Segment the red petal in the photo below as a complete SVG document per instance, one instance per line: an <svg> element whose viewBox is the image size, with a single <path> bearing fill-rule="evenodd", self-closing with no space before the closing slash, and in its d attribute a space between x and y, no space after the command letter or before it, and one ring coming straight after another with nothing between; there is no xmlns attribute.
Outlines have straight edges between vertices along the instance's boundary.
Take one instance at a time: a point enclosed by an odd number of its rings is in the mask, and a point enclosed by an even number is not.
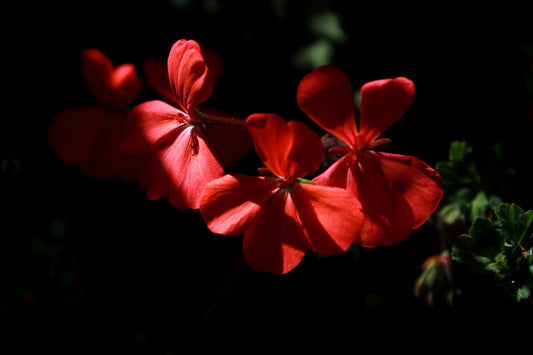
<svg viewBox="0 0 533 355"><path fill-rule="evenodd" d="M360 233L363 222L363 215L360 203L355 197L344 189L310 184L295 184L291 194L300 219L308 237L309 248L322 255L328 255L337 254L346 251L356 239Z"/></svg>
<svg viewBox="0 0 533 355"><path fill-rule="evenodd" d="M352 154L348 154L340 158L325 171L321 174L315 177L312 181L319 185L339 187L354 192L356 192L355 181L351 172L352 167L355 163L355 157L353 153Z"/></svg>
<svg viewBox="0 0 533 355"><path fill-rule="evenodd" d="M367 247L378 247L390 245L398 243L406 239L410 234L413 228L414 218L411 208L401 192L391 186L387 176L383 172L379 160L376 156L375 152L368 152L361 156L353 166L352 172L357 190L355 193L362 205L365 218L359 240L356 241L357 244Z"/></svg>
<svg viewBox="0 0 533 355"><path fill-rule="evenodd" d="M144 64L144 70L147 80L148 85L153 89L160 95L168 102L172 104L179 105L170 85L169 80L167 65L164 63L155 60L149 59Z"/></svg>
<svg viewBox="0 0 533 355"><path fill-rule="evenodd" d="M112 61L102 52L96 49L86 49L82 52L80 60L82 73L94 98L102 103L108 102L111 90L110 85L110 80L114 67Z"/></svg>
<svg viewBox="0 0 533 355"><path fill-rule="evenodd" d="M276 192L278 184L276 179L260 177L240 175L225 175L224 177L214 180L207 184L202 195L200 203L200 212L210 230L215 233L232 236L243 234L256 217L260 210Z"/></svg>
<svg viewBox="0 0 533 355"><path fill-rule="evenodd" d="M283 274L287 273L296 267L305 255L306 247L306 239L299 222L295 208L287 193L280 191L263 207L248 230L245 232L243 242L243 254L246 261L251 267L258 271L268 272L278 274Z"/></svg>
<svg viewBox="0 0 533 355"><path fill-rule="evenodd" d="M410 206L400 191L391 187L388 177L383 172L375 152L366 152L362 157L358 158L353 154L347 155L340 159L322 174L312 180L318 184L344 188L350 193L357 197L361 204L365 216L360 236L356 239L355 243L367 247L376 247L389 245L401 242L408 237L413 228L414 218Z"/></svg>
<svg viewBox="0 0 533 355"><path fill-rule="evenodd" d="M137 75L135 65L127 63L119 66L113 71L110 80L110 85L112 92L112 102L118 106L126 104L132 101L138 97L142 91L143 83L140 77Z"/></svg>
<svg viewBox="0 0 533 355"><path fill-rule="evenodd" d="M169 136L183 128L183 125L178 118L186 116L183 112L161 101L155 100L140 104L133 108L128 114L126 120L126 138L121 145L122 150L129 153L140 154L144 154L157 149L162 145L166 145L171 144L167 141Z"/></svg>
<svg viewBox="0 0 533 355"><path fill-rule="evenodd" d="M169 198L169 202L175 207L181 209L198 209L200 204L200 198L206 184L224 175L224 170L206 143L204 137L199 128L192 127L183 131L167 154L161 154L161 159L170 173L172 182Z"/></svg>
<svg viewBox="0 0 533 355"><path fill-rule="evenodd" d="M50 124L48 134L49 140L52 147L61 160L68 163L77 163L82 161L90 155L105 125L107 115L104 107L96 107L77 108L66 110L61 112L56 115Z"/></svg>
<svg viewBox="0 0 533 355"><path fill-rule="evenodd" d="M114 177L120 177L127 180L131 180L135 177L136 160L120 151L119 146L120 142L124 136L124 122L125 116L122 112L102 106L72 109L59 113L53 120L49 128L49 139L52 147L62 161L75 164L89 176L100 179L108 179Z"/></svg>
<svg viewBox="0 0 533 355"><path fill-rule="evenodd" d="M365 84L361 89L362 97L360 107L360 129L361 145L366 146L377 138L389 127L400 118L404 115L413 102L415 97L415 87L412 81L403 77L398 77L393 79L386 79L374 81Z"/></svg>
<svg viewBox="0 0 533 355"><path fill-rule="evenodd" d="M319 138L309 127L302 123L297 121L285 122L283 118L276 114L252 114L245 121L255 146L256 151L259 157L265 165L274 174L281 177L289 177L293 179L304 176L318 169L322 161L323 151L323 146Z"/></svg>
<svg viewBox="0 0 533 355"><path fill-rule="evenodd" d="M198 43L192 40L179 40L172 47L167 61L170 85L174 93L181 108L191 115L196 106L204 101L211 95L214 83L213 78L202 54L202 51Z"/></svg>
<svg viewBox="0 0 533 355"><path fill-rule="evenodd" d="M216 51L203 47L201 49L202 55L211 73L214 82L216 82L222 73L223 67L223 63L221 55Z"/></svg>
<svg viewBox="0 0 533 355"><path fill-rule="evenodd" d="M172 104L179 105L176 97L170 85L169 78L169 73L167 67L167 63L163 63L149 58L144 64L144 71L147 78L148 85L151 87L168 102ZM222 59L219 53L205 48L201 48L202 55L211 73L214 83L220 76L223 68Z"/></svg>
<svg viewBox="0 0 533 355"><path fill-rule="evenodd" d="M297 101L300 108L316 123L327 131L336 136L350 146L354 147L356 143L357 133L357 129L354 111L353 93L351 85L346 75L340 70L332 66L324 66L314 70L303 78L298 87L297 94Z"/></svg>
<svg viewBox="0 0 533 355"><path fill-rule="evenodd" d="M184 129L173 131L166 142L170 145L161 147L151 155L147 157L143 167L139 174L139 185L146 190L149 199L158 199L169 195L169 202L178 209L199 209L200 198L206 184L224 175L224 171L206 144L198 128L187 125Z"/></svg>
<svg viewBox="0 0 533 355"><path fill-rule="evenodd" d="M107 134L103 143L103 148L102 156L106 157L109 164L110 171L112 172L112 177L118 177L130 181L135 180L139 163L138 157L129 154L125 154L120 148L120 145L125 136L125 125L126 115L120 111L116 110L110 110L106 130Z"/></svg>
<svg viewBox="0 0 533 355"><path fill-rule="evenodd" d="M443 187L440 175L434 170L416 157L376 152L382 169L393 189L399 191L409 204L414 216L414 229L423 224L436 209L443 195Z"/></svg>
<svg viewBox="0 0 533 355"><path fill-rule="evenodd" d="M87 49L82 52L81 59L81 68L90 90L93 95L100 103L104 103L113 106L120 106L128 103L136 98L141 93L143 82L136 72L135 66L131 64L123 64L115 68L112 62L107 56L97 49Z"/></svg>
<svg viewBox="0 0 533 355"><path fill-rule="evenodd" d="M144 160L138 174L138 181L141 187L146 190L149 199L158 199L169 196L169 202L178 209L199 208L199 199L205 185L209 182L222 176L224 172L221 166L206 143L204 137L199 128L181 122L178 118L185 114L179 110L161 101L151 101L139 105L132 109L128 115L126 123L127 138L121 144L122 150L126 152L141 155Z"/></svg>

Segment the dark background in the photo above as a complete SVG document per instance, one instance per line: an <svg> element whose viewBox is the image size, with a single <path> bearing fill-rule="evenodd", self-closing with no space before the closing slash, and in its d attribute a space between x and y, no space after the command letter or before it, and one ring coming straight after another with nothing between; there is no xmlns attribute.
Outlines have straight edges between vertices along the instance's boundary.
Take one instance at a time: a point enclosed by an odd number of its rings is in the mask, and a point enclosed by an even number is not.
<svg viewBox="0 0 533 355"><path fill-rule="evenodd" d="M2 183L1 270L1 316L18 337L1 333L24 349L30 347L63 349L72 354L95 348L125 353L179 353L189 345L239 349L250 335L261 347L286 338L298 343L347 344L355 349L367 344L410 347L426 339L446 343L471 338L472 330L494 331L494 319L504 319L507 325L532 314L530 305L513 303L487 280L457 274L457 282L463 293L453 308L430 309L413 296L413 286L425 258L440 251L438 237L432 224L424 225L400 245L377 249L354 249L339 257L323 258L309 252L301 264L288 275L278 276L240 269L241 239L210 234L197 211L177 211L166 201L148 201L136 183L94 180L58 160L47 143L47 128L54 115L63 109L95 104L80 73L79 56L84 48L99 48L117 64L129 62L141 67L146 58L166 60L171 44L183 37L220 52L226 65L208 105L245 116L254 112L277 112L288 120L302 120L321 133L296 106L295 96L298 83L313 68L295 62L296 51L320 40L328 42L334 52L329 61L347 73L355 90L367 81L404 75L414 81L418 95L409 112L383 135L392 139L388 152L417 156L430 165L446 158L451 140L466 140L482 158L493 143L504 143L507 164L517 171L505 197L527 209L533 209L531 186L532 122L527 113L532 93L533 19L524 8L490 7L467 8L447 2L427 6L364 6L348 1L146 1L142 2L114 1L24 3L6 11L4 20L14 16L14 24L4 29L5 49L2 56L6 89L1 134ZM313 18L328 11L337 15L345 37L339 41L313 30ZM253 156L232 170L252 174L258 163ZM148 91L137 103L154 98Z"/></svg>

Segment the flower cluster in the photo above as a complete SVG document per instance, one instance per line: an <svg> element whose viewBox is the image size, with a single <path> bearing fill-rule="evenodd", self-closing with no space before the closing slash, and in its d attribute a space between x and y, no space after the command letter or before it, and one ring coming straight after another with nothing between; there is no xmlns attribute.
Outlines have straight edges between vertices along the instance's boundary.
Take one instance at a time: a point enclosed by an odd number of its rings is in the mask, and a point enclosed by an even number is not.
<svg viewBox="0 0 533 355"><path fill-rule="evenodd" d="M82 71L98 106L72 109L57 114L50 126L49 139L60 160L76 164L89 175L103 179L118 177L136 180L150 200L166 198L177 209L198 209L210 230L214 233L231 236L243 235L243 255L248 264L256 270L280 274L287 273L299 264L308 249L321 255L332 255L344 252L354 243L366 247L379 247L401 242L426 221L435 210L443 195L441 179L436 171L415 157L381 152L390 141L378 137L408 110L416 95L413 81L402 77L372 81L362 87L359 126L356 121L352 90L349 80L341 70L332 66L320 67L303 78L297 90L296 101L302 111L327 132L336 137L335 144L326 148L323 140L302 121L286 121L275 113L254 113L243 119L227 112L206 107L204 103L212 94L215 83L222 71L222 61L218 54L201 47L193 40L179 40L171 48L167 64L147 60L144 69L147 83L164 99L143 102L130 109L127 105L139 96L143 85L132 64L123 64L115 68L105 55L94 49L84 51L81 59ZM261 176L225 174L225 168L243 159L252 146L264 166L257 168ZM318 175L326 154L341 157Z"/></svg>

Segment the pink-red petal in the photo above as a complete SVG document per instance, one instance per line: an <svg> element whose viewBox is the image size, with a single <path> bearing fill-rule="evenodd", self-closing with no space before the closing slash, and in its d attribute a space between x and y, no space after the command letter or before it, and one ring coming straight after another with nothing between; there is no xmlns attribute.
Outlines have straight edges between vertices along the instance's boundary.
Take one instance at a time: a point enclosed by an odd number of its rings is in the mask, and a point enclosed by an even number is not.
<svg viewBox="0 0 533 355"><path fill-rule="evenodd" d="M181 108L191 115L195 108L204 101L211 95L213 89L214 81L209 69L203 56L202 51L198 43L192 40L179 40L172 46L167 63L170 86Z"/></svg>
<svg viewBox="0 0 533 355"><path fill-rule="evenodd" d="M363 223L363 214L361 205L354 195L340 188L300 183L294 185L291 196L308 239L308 244L310 249L322 255L332 255L346 251L356 239L360 233Z"/></svg>
<svg viewBox="0 0 533 355"><path fill-rule="evenodd" d="M339 187L355 193L356 189L355 182L352 172L352 167L356 158L353 153L349 153L340 158L325 171L313 179L313 182L319 185Z"/></svg>
<svg viewBox="0 0 533 355"><path fill-rule="evenodd" d="M359 245L367 247L380 247L400 243L408 237L414 227L414 217L411 209L405 198L400 191L391 186L387 177L383 172L378 158L371 152L367 152L355 162L352 167L352 173L357 191L355 193L361 203L365 217L360 236L356 242Z"/></svg>
<svg viewBox="0 0 533 355"><path fill-rule="evenodd" d="M157 100L142 103L136 106L128 113L126 120L126 137L121 145L122 150L128 153L139 154L144 154L156 150L160 147L169 145L168 139L174 138L176 132L184 128L183 120L187 114L164 102Z"/></svg>
<svg viewBox="0 0 533 355"><path fill-rule="evenodd" d="M284 191L280 191L270 199L267 204L263 206L260 212L246 231L243 240L243 253L245 261L253 268L258 271L274 273L275 274L284 274L294 269L301 261L305 254L307 246L306 239L297 215L296 209L291 199L289 194Z"/></svg>
<svg viewBox="0 0 533 355"><path fill-rule="evenodd" d="M213 81L216 82L222 74L223 68L223 61L221 56L219 52L203 47L201 49L202 55L210 71Z"/></svg>
<svg viewBox="0 0 533 355"><path fill-rule="evenodd" d="M383 172L390 183L392 188L401 193L409 205L414 215L414 223L413 228L417 228L423 224L433 213L436 209L443 195L443 187L440 175L432 168L417 158L412 156L399 155L380 152L375 152L378 158Z"/></svg>
<svg viewBox="0 0 533 355"><path fill-rule="evenodd" d="M257 153L259 157L265 165L274 174L281 177L287 177L294 179L304 176L318 169L321 163L323 154L323 147L319 137L306 125L297 121L286 122L282 117L276 114L257 113L250 116L245 120Z"/></svg>
<svg viewBox="0 0 533 355"><path fill-rule="evenodd" d="M405 114L405 113L414 101L416 93L414 83L409 79L402 77L398 77L393 79L386 79L373 81L365 84L361 87L360 122L359 130L360 138L360 145L365 147L380 136L384 131Z"/></svg>
<svg viewBox="0 0 533 355"><path fill-rule="evenodd" d="M200 203L200 212L209 229L215 233L230 236L236 236L244 233L254 220L261 209L272 197L277 191L278 183L276 179L261 177L241 175L226 175L223 177L212 181L205 186Z"/></svg>
<svg viewBox="0 0 533 355"><path fill-rule="evenodd" d="M167 63L163 63L153 59L148 59L144 64L144 71L146 75L148 85L160 95L168 102L175 105L180 105L177 98L172 90L169 80L169 72L167 67ZM222 58L218 52L205 48L201 48L201 53L206 64L210 71L213 82L216 82L222 73L223 65Z"/></svg>
<svg viewBox="0 0 533 355"><path fill-rule="evenodd" d="M81 71L94 98L101 103L107 102L109 100L110 92L110 85L109 81L114 69L113 63L104 53L97 49L86 49L82 51L80 59Z"/></svg>
<svg viewBox="0 0 533 355"><path fill-rule="evenodd" d="M223 176L224 171L205 142L199 129L192 126L188 126L183 129L172 132L167 141L168 146L160 146L158 150L148 155L145 159L138 176L139 185L145 190L149 199L158 199L168 196L170 204L179 209L199 209L201 195L206 184L213 180Z"/></svg>
<svg viewBox="0 0 533 355"><path fill-rule="evenodd" d="M161 95L166 102L176 105L179 105L176 97L170 86L167 66L166 64L152 59L150 59L144 62L144 70L146 77L148 85L160 95Z"/></svg>
<svg viewBox="0 0 533 355"><path fill-rule="evenodd" d="M352 87L346 75L338 68L331 66L323 66L306 75L301 81L297 90L297 102L299 106L314 122L352 147L355 147L357 138L357 129L354 111L354 107Z"/></svg>
<svg viewBox="0 0 533 355"><path fill-rule="evenodd" d="M126 125L127 138L121 144L122 150L128 153L138 155L143 161L138 173L138 181L140 186L147 191L147 198L152 199L160 199L168 196L170 204L180 209L195 209L199 207L199 200L204 187L209 182L222 176L224 172L222 167L205 141L205 137L199 128L187 123L185 113L161 101L156 100L141 104L132 109L128 115Z"/></svg>
<svg viewBox="0 0 533 355"><path fill-rule="evenodd" d="M205 141L205 139L199 128L192 127L183 131L172 146L172 151L168 151L168 156L161 154L161 159L164 163L167 170L170 171L172 182L169 197L169 202L175 207L181 209L198 209L200 204L200 198L206 184L215 179L222 177L224 174L224 170Z"/></svg>
<svg viewBox="0 0 533 355"><path fill-rule="evenodd" d="M136 70L134 65L128 63L119 65L116 69L111 60L103 53L96 49L85 49L81 55L81 65L82 73L87 82L89 89L98 102L114 106L119 106L127 104L139 96L143 85L141 78L137 75Z"/></svg>
<svg viewBox="0 0 533 355"><path fill-rule="evenodd" d="M97 179L108 179L114 177L119 177L130 181L135 177L136 160L120 151L119 145L125 134L124 125L125 116L122 112L103 106L77 108L66 110L57 114L52 121L49 127L48 135L51 146L62 161L75 164L86 174Z"/></svg>
<svg viewBox="0 0 533 355"><path fill-rule="evenodd" d="M355 154L347 155L340 159L323 173L312 180L318 184L344 188L350 193L357 197L361 204L365 218L359 237L355 240L356 244L367 247L379 247L399 243L408 237L414 227L414 217L410 206L400 191L392 187L380 165L379 159L374 152L370 151L358 158Z"/></svg>
<svg viewBox="0 0 533 355"><path fill-rule="evenodd" d="M132 64L126 63L118 66L114 69L110 78L111 98L111 102L117 106L128 104L139 96L143 87L143 83L140 77L137 75L135 66Z"/></svg>

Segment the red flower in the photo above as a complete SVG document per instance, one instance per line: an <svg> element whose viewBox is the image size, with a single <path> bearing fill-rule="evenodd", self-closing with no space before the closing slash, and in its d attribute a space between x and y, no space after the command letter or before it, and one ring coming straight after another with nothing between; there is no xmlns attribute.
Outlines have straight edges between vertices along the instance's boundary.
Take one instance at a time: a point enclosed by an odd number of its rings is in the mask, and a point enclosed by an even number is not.
<svg viewBox="0 0 533 355"><path fill-rule="evenodd" d="M138 96L142 89L142 82L132 64L123 64L115 68L111 60L100 51L95 49L85 49L81 55L81 65L82 73L92 94L100 104L96 106L69 109L57 114L52 121L49 128L49 140L53 149L62 161L75 164L83 171L90 176L101 179L107 179L113 177L119 177L130 180L135 178L136 161L120 151L119 146L124 134L124 122L126 115L127 104Z"/></svg>
<svg viewBox="0 0 533 355"><path fill-rule="evenodd" d="M248 153L251 147L251 143L248 132L245 128L243 119L231 113L199 105L195 110L197 115L202 118L209 127L204 137L207 144L216 155L220 163L224 166L228 166L233 165L241 161ZM169 80L167 65L155 60L146 60L144 68L148 84L151 87L169 103L178 107L180 106L176 96L172 90ZM205 48L201 48L201 52L213 79L215 81L219 78L222 72L222 59L218 53Z"/></svg>
<svg viewBox="0 0 533 355"><path fill-rule="evenodd" d="M299 264L308 248L322 255L338 254L348 249L359 233L362 222L362 215L359 202L355 197L342 189L318 185L300 178L318 169L321 163L323 154L323 147L319 137L301 122L293 121L286 123L280 116L273 114L254 114L247 118L246 123L258 155L270 172L265 176L226 175L207 184L200 202L200 211L210 230L215 233L232 236L244 233L243 246L244 257L248 264L256 270L280 274L287 273Z"/></svg>
<svg viewBox="0 0 533 355"><path fill-rule="evenodd" d="M204 114L198 107L211 95L215 77L220 71L221 63L216 60L207 60L205 53L194 40L178 40L171 49L168 60L168 81L161 74L161 67L154 63L144 66L148 74L149 82L171 102L179 106L179 108L158 100L143 103L133 108L128 115L126 124L127 136L120 147L126 152L142 156L143 160L138 172L138 181L141 187L147 191L148 198L152 200L169 196L169 202L178 209L199 208L199 199L205 184L224 175L223 167L211 141L217 124L229 126L240 126L241 132L245 131L244 122L225 117L220 119L214 115ZM233 156L243 154L239 151L232 151Z"/></svg>
<svg viewBox="0 0 533 355"><path fill-rule="evenodd" d="M443 189L440 177L436 171L415 157L391 154L375 151L390 143L387 139L377 139L381 133L401 117L411 105L415 96L415 85L408 79L402 77L374 81L363 85L360 109L360 122L358 130L355 118L351 85L345 74L340 70L331 66L324 66L307 75L300 83L297 94L298 105L315 122L323 128L343 141L346 145L332 148L330 152L343 156L324 172L313 180L320 185L344 187L361 201L365 217L361 233L356 240L357 244L368 247L384 246L400 242L407 238L412 230L422 225L435 210L442 197Z"/></svg>

